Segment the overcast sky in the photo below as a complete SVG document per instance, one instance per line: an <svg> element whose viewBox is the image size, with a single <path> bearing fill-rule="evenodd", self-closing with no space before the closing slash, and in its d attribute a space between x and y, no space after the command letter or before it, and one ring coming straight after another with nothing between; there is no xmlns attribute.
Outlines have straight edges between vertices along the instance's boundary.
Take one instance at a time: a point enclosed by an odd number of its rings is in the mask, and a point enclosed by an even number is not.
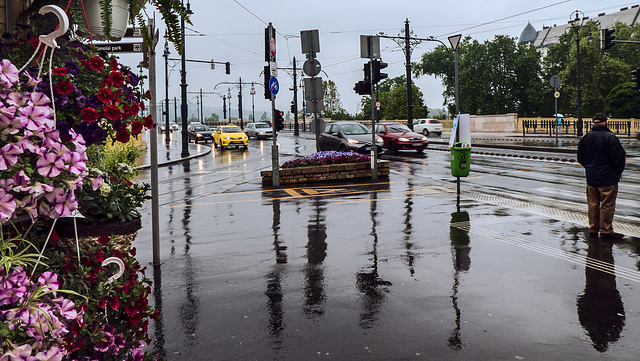
<svg viewBox="0 0 640 361"><path fill-rule="evenodd" d="M448 45L448 36L459 34L483 41L500 34L518 37L529 21L538 31L541 27L565 24L576 9L582 11L585 16L594 17L603 12L609 14L638 3L618 0L554 0L534 1L512 0L460 0L442 1L408 0L381 1L344 0L301 1L293 0L190 0L193 26L187 25L186 48L186 59L231 62L231 75L226 75L222 64L211 70L209 64L187 63L187 80L189 92L197 91L227 93L231 87L233 114L237 116L238 89L235 85L218 84L224 82L256 82L255 109L270 110L270 104L263 96L261 72L264 66L264 29L270 21L277 31L277 62L279 67L291 67L293 56L301 67L306 58L301 51L299 31L317 29L320 35L320 52L316 55L324 73L320 75L336 82L343 106L350 114L357 111L360 99L353 89L355 83L363 78L362 68L365 60L360 58L359 37L383 32L388 35L397 36L408 18L414 37L425 38L433 36ZM405 74L404 54L392 40L381 38L382 59L390 65L386 70L390 78ZM424 76L413 80L423 93L425 103L432 108L441 108L443 104L441 80L434 77ZM280 91L276 100L276 107L285 111L289 109L292 98L292 77L284 71L279 72ZM161 37L157 48L158 80L158 99L164 99L164 60L162 56L164 41ZM180 97L180 64L170 61L169 68L176 64L169 77L169 98ZM421 55L437 46L438 42L424 41L414 50L411 58L413 62L419 61ZM222 107L222 100L218 95L204 95L204 105ZM251 110L250 86L243 86L243 109ZM137 59L130 54L122 58L132 66L137 66ZM177 52L171 47L172 57L179 58ZM164 24L157 24L163 34ZM191 101L195 106L195 95L191 95ZM190 114L195 113L190 104ZM300 92L297 99L303 99Z"/></svg>

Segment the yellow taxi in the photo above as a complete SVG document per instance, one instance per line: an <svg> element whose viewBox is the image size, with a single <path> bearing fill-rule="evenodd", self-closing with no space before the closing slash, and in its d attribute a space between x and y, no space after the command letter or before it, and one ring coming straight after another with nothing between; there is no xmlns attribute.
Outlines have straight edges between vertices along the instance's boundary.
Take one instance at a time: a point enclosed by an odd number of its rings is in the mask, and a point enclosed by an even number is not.
<svg viewBox="0 0 640 361"><path fill-rule="evenodd" d="M233 125L224 125L216 128L213 135L214 139L214 145L218 146L222 149L226 147L234 145L239 147L240 145L247 149L248 143L248 138L244 131L240 127Z"/></svg>

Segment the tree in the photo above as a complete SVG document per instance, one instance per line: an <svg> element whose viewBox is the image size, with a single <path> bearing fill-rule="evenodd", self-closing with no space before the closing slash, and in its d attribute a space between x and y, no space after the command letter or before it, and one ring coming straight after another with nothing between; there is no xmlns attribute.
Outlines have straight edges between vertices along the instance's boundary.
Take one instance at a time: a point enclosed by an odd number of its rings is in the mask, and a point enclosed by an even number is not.
<svg viewBox="0 0 640 361"><path fill-rule="evenodd" d="M379 115L380 119L386 120L407 119L406 77L403 75L398 77L384 80L377 85L378 98L381 104L381 109ZM423 95L419 88L414 84L412 84L412 95L413 115L417 118L426 117L428 114L428 108L424 105ZM358 116L359 119L371 119L371 105L369 96L364 96L361 100L361 111Z"/></svg>
<svg viewBox="0 0 640 361"><path fill-rule="evenodd" d="M340 99L340 95L338 91L335 83L331 80L324 80L323 83L323 100L324 110L320 113L323 117L335 119L345 119L345 116L350 117L344 108L342 104Z"/></svg>
<svg viewBox="0 0 640 361"><path fill-rule="evenodd" d="M219 121L219 115L215 113L212 113L211 116L206 118L205 121L206 122L215 122Z"/></svg>
<svg viewBox="0 0 640 361"><path fill-rule="evenodd" d="M458 73L460 113L491 114L515 112L521 115L537 115L541 108L539 95L542 88L540 54L534 47L516 42L514 38L498 34L492 41L479 42L468 37L462 40L458 48L459 64ZM431 52L423 54L420 62L415 65L414 72L415 76L433 75L440 77L445 88L444 94L445 104L453 114L455 110L455 78L454 55L443 46L439 46Z"/></svg>
<svg viewBox="0 0 640 361"><path fill-rule="evenodd" d="M640 118L640 92L632 87L636 83L632 82L627 82L614 87L605 99L604 112L614 118L633 118L637 119Z"/></svg>
<svg viewBox="0 0 640 361"><path fill-rule="evenodd" d="M271 119L269 118L271 117L267 117L267 112L265 112L267 111L263 112L263 114L262 114L260 119L263 120Z"/></svg>

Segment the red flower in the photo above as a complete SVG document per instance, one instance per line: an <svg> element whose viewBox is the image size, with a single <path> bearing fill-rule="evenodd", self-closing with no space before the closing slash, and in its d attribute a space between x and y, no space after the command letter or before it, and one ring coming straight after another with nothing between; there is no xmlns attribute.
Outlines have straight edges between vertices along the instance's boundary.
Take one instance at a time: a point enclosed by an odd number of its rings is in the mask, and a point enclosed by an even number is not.
<svg viewBox="0 0 640 361"><path fill-rule="evenodd" d="M131 251L129 252L131 256L136 256L136 249L137 248L133 247L129 250Z"/></svg>
<svg viewBox="0 0 640 361"><path fill-rule="evenodd" d="M143 118L145 122L144 126L148 129L151 129L154 125L153 120L151 115L149 115Z"/></svg>
<svg viewBox="0 0 640 361"><path fill-rule="evenodd" d="M103 296L103 298L101 298L98 304L98 307L101 308L106 308L106 300Z"/></svg>
<svg viewBox="0 0 640 361"><path fill-rule="evenodd" d="M127 303L125 306L125 313L131 316L133 316L138 313L138 311L137 307L133 306L129 306L131 305L131 303Z"/></svg>
<svg viewBox="0 0 640 361"><path fill-rule="evenodd" d="M139 322L140 322L143 317L143 315L142 313L138 313L129 318L128 321L130 325L135 325Z"/></svg>
<svg viewBox="0 0 640 361"><path fill-rule="evenodd" d="M110 65L112 69L113 70L117 70L118 66L118 63L116 58L114 57L113 56L110 60Z"/></svg>
<svg viewBox="0 0 640 361"><path fill-rule="evenodd" d="M90 69L97 71L102 71L104 68L104 63L102 59L98 56L94 56L87 61L87 64Z"/></svg>
<svg viewBox="0 0 640 361"><path fill-rule="evenodd" d="M120 87L123 83L125 79L123 75L119 72L116 71L112 71L109 77L109 78L113 84L114 85L117 87Z"/></svg>
<svg viewBox="0 0 640 361"><path fill-rule="evenodd" d="M126 128L124 127L122 127L117 131L116 136L116 141L118 141L122 143L127 143L130 139L130 135Z"/></svg>
<svg viewBox="0 0 640 361"><path fill-rule="evenodd" d="M140 109L140 108L139 104L134 102L134 103L131 104L130 111L133 116L137 115Z"/></svg>
<svg viewBox="0 0 640 361"><path fill-rule="evenodd" d="M101 245L105 245L110 242L110 237L107 235L103 235L99 237L98 240Z"/></svg>
<svg viewBox="0 0 640 361"><path fill-rule="evenodd" d="M104 256L102 252L101 251L97 251L94 255L95 260L101 263L104 261Z"/></svg>
<svg viewBox="0 0 640 361"><path fill-rule="evenodd" d="M70 331L72 334L77 336L81 332L82 326L78 320L74 320L71 325Z"/></svg>
<svg viewBox="0 0 640 361"><path fill-rule="evenodd" d="M159 311L156 309L153 313L153 315L151 316L153 320L156 320L159 316Z"/></svg>
<svg viewBox="0 0 640 361"><path fill-rule="evenodd" d="M87 122L91 123L95 122L100 115L100 113L93 108L92 107L89 107L82 109L81 114L83 116L83 120Z"/></svg>
<svg viewBox="0 0 640 361"><path fill-rule="evenodd" d="M131 123L131 130L132 134L136 135L141 133L143 126L142 122L138 120L135 121Z"/></svg>
<svg viewBox="0 0 640 361"><path fill-rule="evenodd" d="M69 336L65 338L65 343L64 348L70 353L75 351L79 349L83 346L84 342L84 338L78 338L78 340L74 342L73 339L75 338L71 335L67 335Z"/></svg>
<svg viewBox="0 0 640 361"><path fill-rule="evenodd" d="M32 38L31 40L30 38L30 43L35 50L38 47L39 43L39 39L37 38Z"/></svg>
<svg viewBox="0 0 640 361"><path fill-rule="evenodd" d="M102 88L109 88L112 84L112 83L111 79L107 78L106 78L102 80L100 84Z"/></svg>
<svg viewBox="0 0 640 361"><path fill-rule="evenodd" d="M74 89L73 86L70 81L64 80L62 80L57 82L56 87L56 91L61 94L67 95L71 93Z"/></svg>
<svg viewBox="0 0 640 361"><path fill-rule="evenodd" d="M107 104L111 103L113 99L113 94L110 90L105 88L101 88L98 92L98 99L104 103Z"/></svg>
<svg viewBox="0 0 640 361"><path fill-rule="evenodd" d="M120 305L120 303L117 297L111 297L109 301L109 306L114 310L118 309Z"/></svg>
<svg viewBox="0 0 640 361"><path fill-rule="evenodd" d="M67 70L66 67L57 67L51 72L55 75L57 75L62 76L67 74Z"/></svg>
<svg viewBox="0 0 640 361"><path fill-rule="evenodd" d="M104 109L104 117L105 117L110 120L116 120L122 117L122 114L119 108L115 105L106 105Z"/></svg>

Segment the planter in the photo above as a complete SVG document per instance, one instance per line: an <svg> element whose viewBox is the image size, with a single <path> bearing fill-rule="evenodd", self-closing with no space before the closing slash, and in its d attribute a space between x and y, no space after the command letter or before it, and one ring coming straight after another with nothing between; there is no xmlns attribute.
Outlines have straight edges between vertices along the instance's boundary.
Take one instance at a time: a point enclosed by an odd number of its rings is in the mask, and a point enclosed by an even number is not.
<svg viewBox="0 0 640 361"><path fill-rule="evenodd" d="M102 18L103 10L100 4L100 0L84 0L85 9L88 26L92 39L101 41L105 40L116 41L120 41L125 34L129 18L129 14L130 0L111 0L111 26L110 37L108 37L104 30Z"/></svg>
<svg viewBox="0 0 640 361"><path fill-rule="evenodd" d="M279 179L281 185L285 184L308 183L346 180L371 178L371 162L359 162L357 163L350 163L303 167L279 169ZM388 178L390 161L378 161L378 178ZM262 181L263 185L270 185L273 181L272 171L261 171Z"/></svg>
<svg viewBox="0 0 640 361"><path fill-rule="evenodd" d="M112 243L117 244L119 249L128 249L137 235L138 231L141 227L141 219L137 218L130 221L122 222L118 221L114 222L100 223L97 224L85 222L81 219L77 219L77 226L78 238L80 245L99 245L98 239L103 235L109 235ZM59 219L55 227L56 232L59 237L57 245L62 248L76 248L74 227L72 218Z"/></svg>

